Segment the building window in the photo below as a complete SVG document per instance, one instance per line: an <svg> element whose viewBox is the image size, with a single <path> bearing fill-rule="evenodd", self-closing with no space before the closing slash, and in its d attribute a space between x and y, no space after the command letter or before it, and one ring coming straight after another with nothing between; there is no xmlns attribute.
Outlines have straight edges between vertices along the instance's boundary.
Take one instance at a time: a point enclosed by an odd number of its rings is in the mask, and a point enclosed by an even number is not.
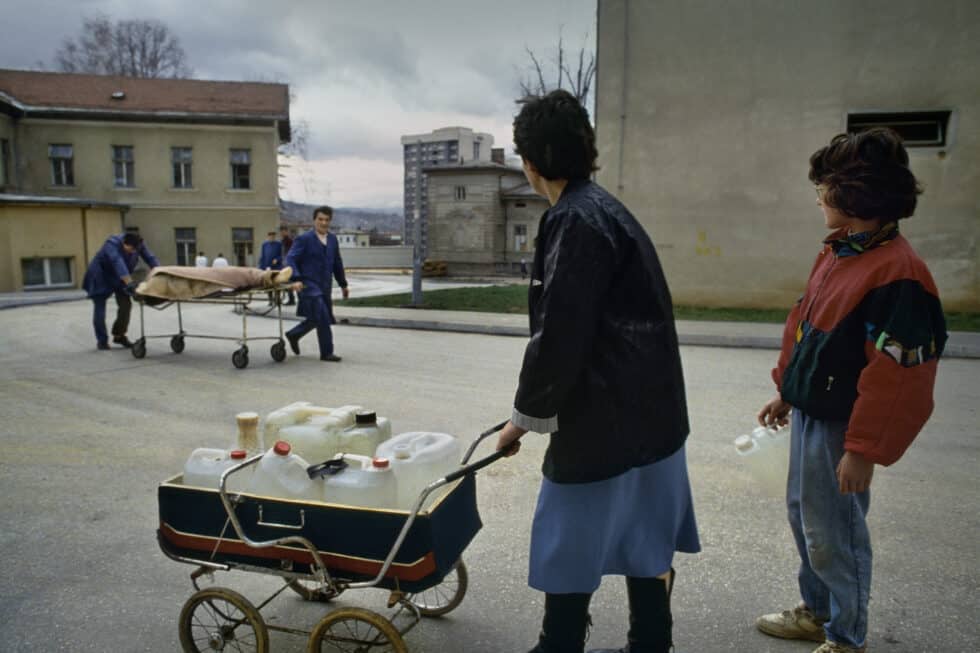
<svg viewBox="0 0 980 653"><path fill-rule="evenodd" d="M480 156L480 145L482 145L478 142L474 142L473 145L473 160L479 160Z"/></svg>
<svg viewBox="0 0 980 653"><path fill-rule="evenodd" d="M73 286L71 257L55 257L53 258L36 258L22 259L22 266L23 288L28 289L62 287L69 287Z"/></svg>
<svg viewBox="0 0 980 653"><path fill-rule="evenodd" d="M230 157L232 180L232 188L237 189L250 189L250 168L251 162L249 149L232 149L230 152Z"/></svg>
<svg viewBox="0 0 980 653"><path fill-rule="evenodd" d="M175 228L176 256L176 265L183 266L193 265L196 257L197 248L196 239L196 232L195 228Z"/></svg>
<svg viewBox="0 0 980 653"><path fill-rule="evenodd" d="M527 242L527 225L523 224L514 225L514 247L515 251L528 251Z"/></svg>
<svg viewBox="0 0 980 653"><path fill-rule="evenodd" d="M455 186L455 199L458 201L466 199L466 186Z"/></svg>
<svg viewBox="0 0 980 653"><path fill-rule="evenodd" d="M10 169L11 161L9 139L0 139L0 186L8 186L11 182L11 176Z"/></svg>
<svg viewBox="0 0 980 653"><path fill-rule="evenodd" d="M188 147L171 147L172 158L173 182L173 188L193 188L192 175L192 148Z"/></svg>
<svg viewBox="0 0 980 653"><path fill-rule="evenodd" d="M74 186L73 165L73 146L69 144L51 144L49 147L49 158L51 162L52 176L52 184L55 186Z"/></svg>
<svg viewBox="0 0 980 653"><path fill-rule="evenodd" d="M927 111L921 112L859 113L849 113L847 117L847 132L856 133L875 127L887 127L897 132L908 147L942 147L947 145L947 131L951 111Z"/></svg>
<svg viewBox="0 0 980 653"><path fill-rule="evenodd" d="M135 186L134 171L134 155L132 146L112 146L112 154L114 177L114 183L116 187L122 187L131 188Z"/></svg>
<svg viewBox="0 0 980 653"><path fill-rule="evenodd" d="M232 228L232 238L234 259L237 266L252 267L253 241L253 228Z"/></svg>

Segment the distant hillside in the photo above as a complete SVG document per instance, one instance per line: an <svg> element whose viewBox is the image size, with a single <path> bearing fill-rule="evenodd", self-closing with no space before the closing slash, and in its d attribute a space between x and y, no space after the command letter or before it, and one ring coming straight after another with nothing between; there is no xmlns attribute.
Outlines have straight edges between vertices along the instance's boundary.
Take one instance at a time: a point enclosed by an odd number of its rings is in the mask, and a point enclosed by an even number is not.
<svg viewBox="0 0 980 653"><path fill-rule="evenodd" d="M381 233L396 234L401 234L404 226L402 211L390 209L378 209L335 207L332 229L360 229L366 231L376 230ZM317 205L299 203L281 200L280 205L281 220L292 224L309 226L312 219L312 212Z"/></svg>

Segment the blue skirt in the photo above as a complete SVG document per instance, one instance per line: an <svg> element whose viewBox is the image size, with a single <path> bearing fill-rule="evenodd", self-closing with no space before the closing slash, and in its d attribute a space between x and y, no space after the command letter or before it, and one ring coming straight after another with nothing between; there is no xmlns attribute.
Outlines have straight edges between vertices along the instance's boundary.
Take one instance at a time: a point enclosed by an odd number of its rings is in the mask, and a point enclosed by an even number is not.
<svg viewBox="0 0 980 653"><path fill-rule="evenodd" d="M531 587L547 593L590 593L598 589L602 575L621 575L637 577L656 577L671 569L674 552L695 553L701 551L687 470L685 448L681 449L664 460L633 469L607 480L578 484L557 484L543 478L532 527L529 581Z"/></svg>

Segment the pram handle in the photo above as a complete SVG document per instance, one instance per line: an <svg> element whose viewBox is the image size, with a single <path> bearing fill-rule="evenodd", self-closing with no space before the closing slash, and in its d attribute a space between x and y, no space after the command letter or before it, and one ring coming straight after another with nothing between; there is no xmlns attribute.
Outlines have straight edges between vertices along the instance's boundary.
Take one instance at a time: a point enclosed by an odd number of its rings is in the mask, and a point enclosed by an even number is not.
<svg viewBox="0 0 980 653"><path fill-rule="evenodd" d="M466 464L472 455L477 446L485 439L491 435L501 430L507 424L507 420L494 426L480 434L469 447L462 461L463 466L447 475L444 480L445 483L450 483L462 477L475 472L489 465L503 457L509 453L509 449L497 451L471 464Z"/></svg>

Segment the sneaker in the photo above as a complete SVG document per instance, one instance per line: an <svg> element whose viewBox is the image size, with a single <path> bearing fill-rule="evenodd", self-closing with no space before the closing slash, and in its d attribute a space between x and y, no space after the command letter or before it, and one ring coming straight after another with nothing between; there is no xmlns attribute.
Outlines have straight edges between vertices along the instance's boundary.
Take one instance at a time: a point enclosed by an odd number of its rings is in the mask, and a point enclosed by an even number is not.
<svg viewBox="0 0 980 653"><path fill-rule="evenodd" d="M819 642L824 642L826 638L823 626L826 620L817 618L803 603L795 608L778 613L767 614L757 618L756 625L761 632L771 636L788 639L801 639Z"/></svg>
<svg viewBox="0 0 980 653"><path fill-rule="evenodd" d="M331 354L326 356L322 356L320 359L321 361L334 362L339 362L343 359L341 357L334 354Z"/></svg>
<svg viewBox="0 0 980 653"><path fill-rule="evenodd" d="M856 648L828 640L827 640L812 653L865 653L868 648L864 647Z"/></svg>
<svg viewBox="0 0 980 653"><path fill-rule="evenodd" d="M120 336L113 336L113 342L122 346L126 348L133 348L133 343L124 335Z"/></svg>
<svg viewBox="0 0 980 653"><path fill-rule="evenodd" d="M287 333L285 335L290 345L290 347L294 355L300 355L299 342L298 338Z"/></svg>

